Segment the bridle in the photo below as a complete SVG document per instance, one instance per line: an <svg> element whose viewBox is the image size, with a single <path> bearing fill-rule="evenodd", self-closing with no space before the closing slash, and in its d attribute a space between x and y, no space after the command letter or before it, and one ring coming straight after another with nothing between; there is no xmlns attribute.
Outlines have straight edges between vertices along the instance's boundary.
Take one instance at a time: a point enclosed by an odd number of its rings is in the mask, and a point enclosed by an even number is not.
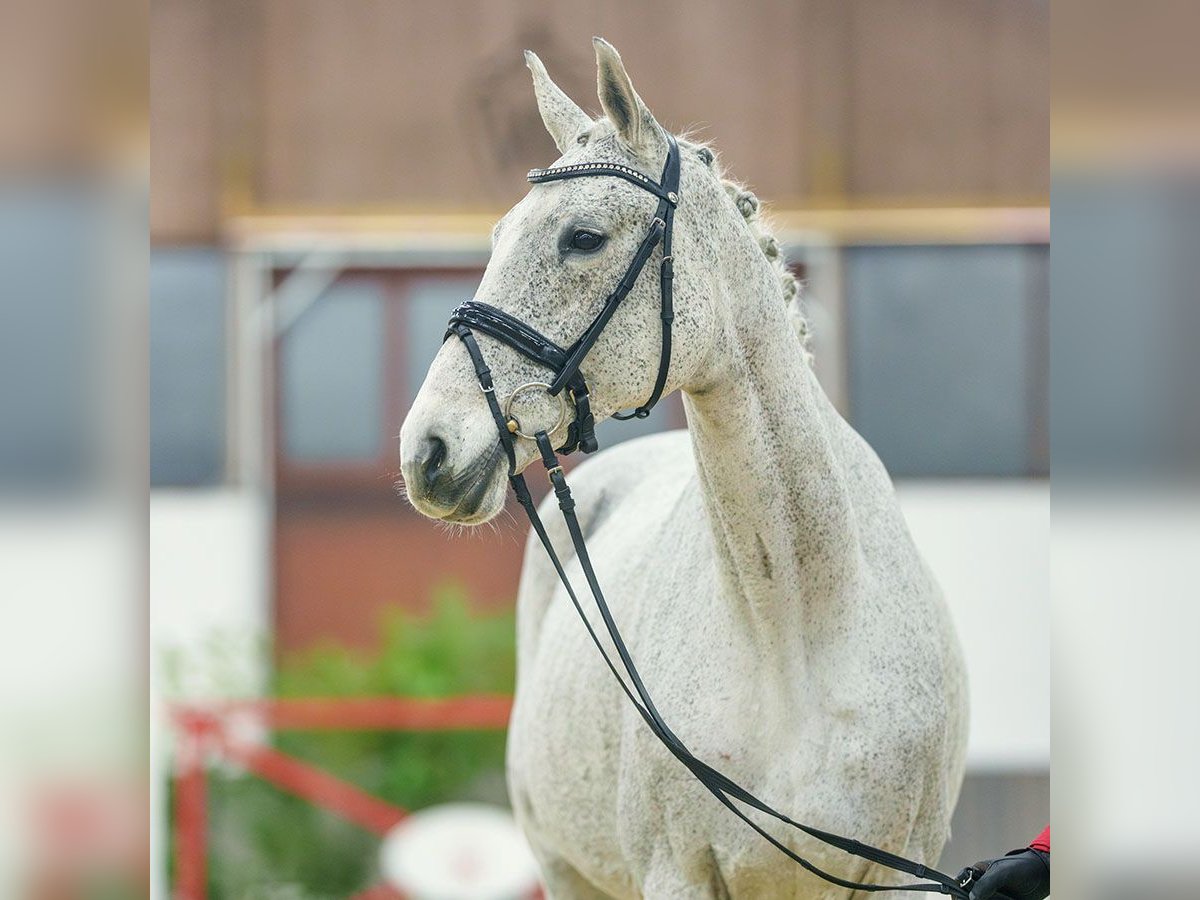
<svg viewBox="0 0 1200 900"><path fill-rule="evenodd" d="M477 345L470 336L472 330L480 331L510 346L529 359L555 373L550 383L534 382L519 386L508 399L509 407L516 396L525 391L543 387L549 395L560 398L565 388L576 411L559 452L570 453L577 448L588 454L598 449L587 383L579 367L636 281L661 241L660 281L662 338L658 373L648 401L627 414L616 413L615 419L645 418L661 397L665 385L671 358L673 310L673 270L672 247L674 212L678 202L680 163L678 145L673 137L668 135L668 157L659 183L629 166L607 163L584 163L529 171L527 178L532 183L543 183L593 176L617 176L655 195L659 200L653 219L628 268L591 323L571 346L565 349L520 320L491 305L473 300L462 303L452 313L445 337L455 334L466 343L474 361L478 355ZM501 440L509 432L533 439L507 423L517 421L505 414ZM516 469L510 442L506 442L512 472ZM490 375L483 391L494 399ZM482 373L476 362L477 375Z"/></svg>
<svg viewBox="0 0 1200 900"><path fill-rule="evenodd" d="M570 490L549 435L564 424L568 409L562 393L565 389L575 410L565 442L556 452L567 454L578 448L588 454L598 449L587 384L581 370L583 361L661 243L660 278L662 338L658 373L650 397L632 412L614 416L619 419L644 418L661 397L670 366L673 313L672 235L675 210L679 202L680 156L676 139L667 133L667 158L659 182L626 165L596 162L530 170L528 180L535 184L585 177L606 176L622 178L658 198L657 210L628 268L591 323L571 346L564 349L529 325L493 306L471 299L453 310L444 339L455 335L465 344L509 463L509 481L592 640L622 690L657 738L719 801L775 847L809 871L840 887L867 892L898 891L941 893L967 899L969 885L922 864L875 847L792 820L692 754L666 724L644 684L605 599L591 563ZM515 445L517 437L532 439L536 443L592 596L625 673L624 678L588 618L543 525L522 473L517 473ZM781 842L752 820L735 801L772 817L819 840L865 860L930 881L897 886L853 882L825 872ZM550 382L531 382L518 386L501 405L489 370L473 332L482 331L553 373ZM555 427L528 435L511 412L514 399L525 391L543 390L560 401L560 418Z"/></svg>

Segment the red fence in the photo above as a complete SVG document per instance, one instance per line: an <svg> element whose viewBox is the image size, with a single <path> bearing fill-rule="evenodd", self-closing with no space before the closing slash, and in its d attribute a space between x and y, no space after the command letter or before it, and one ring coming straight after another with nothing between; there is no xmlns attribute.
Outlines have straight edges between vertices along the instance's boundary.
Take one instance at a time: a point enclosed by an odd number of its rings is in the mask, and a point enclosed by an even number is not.
<svg viewBox="0 0 1200 900"><path fill-rule="evenodd" d="M394 698L253 700L172 707L171 720L177 735L177 759L175 773L175 900L203 900L207 892L207 798L206 760L215 755L235 763L257 776L382 837L408 813L404 810L377 798L319 768L279 751L257 738L269 730L368 730L435 731L504 729L507 725L513 700L509 696L479 695L440 699ZM386 900L400 896L384 886L362 893L358 900Z"/></svg>

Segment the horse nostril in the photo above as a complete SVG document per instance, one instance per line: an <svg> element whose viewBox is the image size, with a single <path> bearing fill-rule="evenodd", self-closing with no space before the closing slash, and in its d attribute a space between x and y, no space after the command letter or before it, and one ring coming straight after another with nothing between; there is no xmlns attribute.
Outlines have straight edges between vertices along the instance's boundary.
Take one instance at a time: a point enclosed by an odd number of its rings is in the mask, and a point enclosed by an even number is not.
<svg viewBox="0 0 1200 900"><path fill-rule="evenodd" d="M425 445L421 465L421 471L427 488L432 488L442 470L446 455L446 446L443 440L436 436L428 439Z"/></svg>

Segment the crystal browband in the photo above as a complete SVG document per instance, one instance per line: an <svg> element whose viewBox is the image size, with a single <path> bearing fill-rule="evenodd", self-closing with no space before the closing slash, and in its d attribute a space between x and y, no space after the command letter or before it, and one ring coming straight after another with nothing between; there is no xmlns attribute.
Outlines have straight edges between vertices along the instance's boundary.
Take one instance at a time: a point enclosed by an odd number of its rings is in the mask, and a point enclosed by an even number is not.
<svg viewBox="0 0 1200 900"><path fill-rule="evenodd" d="M588 175L608 175L625 179L648 191L666 201L674 207L678 204L678 194L672 190L666 190L650 177L631 167L616 163L593 162L546 168L531 169L527 174L527 180L532 183L560 180Z"/></svg>

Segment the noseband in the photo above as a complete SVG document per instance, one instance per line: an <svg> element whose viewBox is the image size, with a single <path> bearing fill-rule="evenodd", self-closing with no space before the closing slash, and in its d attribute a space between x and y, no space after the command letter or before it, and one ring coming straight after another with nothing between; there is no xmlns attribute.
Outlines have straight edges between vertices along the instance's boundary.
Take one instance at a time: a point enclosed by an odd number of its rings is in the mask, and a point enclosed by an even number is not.
<svg viewBox="0 0 1200 900"><path fill-rule="evenodd" d="M661 242L660 278L662 339L658 374L648 400L628 414L615 414L615 419L645 418L662 395L670 365L673 312L672 283L673 277L672 236L674 212L679 202L680 157L676 139L667 134L667 159L659 183L628 166L597 162L530 170L527 180L536 184L582 177L607 176L622 178L659 198L654 217L627 270L594 319L575 342L565 349L527 324L497 308L475 300L464 302L453 311L444 338L456 336L465 344L509 462L509 482L599 653L624 693L655 736L724 806L780 851L812 873L842 888L866 892L899 891L941 893L967 899L969 883L960 883L944 873L879 848L794 821L695 756L665 723L645 686L600 588L576 514L574 501L549 435L560 429L567 415L564 388L575 411L559 453L597 450L587 383L581 371L581 365ZM545 529L522 474L517 473L515 442L518 437L535 440L588 586L623 669L623 676L588 618ZM776 838L745 813L738 802L858 858L931 882L893 886L849 881L822 870ZM550 381L521 384L502 403L496 399L495 385L473 332L486 333L554 374ZM553 428L528 434L512 413L513 402L519 394L543 390L560 401L560 418Z"/></svg>

